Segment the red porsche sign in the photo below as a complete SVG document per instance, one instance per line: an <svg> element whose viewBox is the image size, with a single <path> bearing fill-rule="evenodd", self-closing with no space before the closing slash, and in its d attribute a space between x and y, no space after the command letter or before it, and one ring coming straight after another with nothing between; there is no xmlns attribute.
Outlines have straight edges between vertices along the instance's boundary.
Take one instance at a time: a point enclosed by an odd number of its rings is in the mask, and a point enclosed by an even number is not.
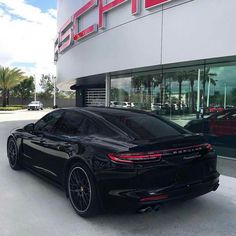
<svg viewBox="0 0 236 236"><path fill-rule="evenodd" d="M106 28L106 14L112 10L129 1L131 1L131 11L132 15L138 15L140 11L141 4L140 0L114 0L107 3L103 3L107 1L101 0L90 0L74 13L61 28L58 34L58 37L55 43L55 60L57 60L58 54L61 53L70 47L73 43L82 39L94 33L99 32L97 31ZM98 7L99 9L99 17L98 21L84 29L79 29L79 23L81 19L84 15L92 10ZM144 0L144 5L147 10L151 9L158 6L167 3L173 0Z"/></svg>

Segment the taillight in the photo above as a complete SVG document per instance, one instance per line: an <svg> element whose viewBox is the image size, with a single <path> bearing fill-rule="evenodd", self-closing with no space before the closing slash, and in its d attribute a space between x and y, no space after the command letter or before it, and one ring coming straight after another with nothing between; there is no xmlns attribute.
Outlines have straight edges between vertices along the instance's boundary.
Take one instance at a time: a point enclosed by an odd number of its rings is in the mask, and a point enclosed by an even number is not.
<svg viewBox="0 0 236 236"><path fill-rule="evenodd" d="M161 159L162 154L161 154L158 152L147 152L143 153L112 153L108 154L108 156L111 160L115 162L126 163L132 163L135 161L160 161Z"/></svg>
<svg viewBox="0 0 236 236"><path fill-rule="evenodd" d="M211 144L206 144L206 147L207 151L210 151L208 152L213 151L213 148Z"/></svg>
<svg viewBox="0 0 236 236"><path fill-rule="evenodd" d="M211 144L206 143L204 144L196 145L185 147L180 148L168 149L163 150L146 152L132 153L112 153L108 154L108 156L112 161L122 163L132 163L140 161L159 161L163 158L172 156L174 157L180 155L184 155L193 153L198 153L203 151L206 150L209 152L213 151L213 148Z"/></svg>

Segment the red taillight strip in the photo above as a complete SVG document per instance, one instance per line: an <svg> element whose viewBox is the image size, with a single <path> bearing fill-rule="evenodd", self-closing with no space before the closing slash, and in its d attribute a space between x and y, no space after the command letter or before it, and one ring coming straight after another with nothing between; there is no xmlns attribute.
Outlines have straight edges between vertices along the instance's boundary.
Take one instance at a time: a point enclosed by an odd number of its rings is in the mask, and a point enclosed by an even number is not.
<svg viewBox="0 0 236 236"><path fill-rule="evenodd" d="M212 151L213 149L212 145L210 144L206 144L206 147L208 151Z"/></svg>
<svg viewBox="0 0 236 236"><path fill-rule="evenodd" d="M109 158L113 161L115 162L126 163L131 163L133 162L129 160L125 160L119 159L119 158L114 155L116 154L108 154Z"/></svg>
<svg viewBox="0 0 236 236"><path fill-rule="evenodd" d="M161 195L156 195L148 197L142 198L141 197L140 202L152 201L161 200L167 199L169 196L165 194L159 194Z"/></svg>
<svg viewBox="0 0 236 236"><path fill-rule="evenodd" d="M132 161L149 160L160 160L162 155L159 153L153 153L152 151L152 154L148 153L144 154L145 153L137 153L115 154L108 154L109 158L114 161L119 162L132 163Z"/></svg>
<svg viewBox="0 0 236 236"><path fill-rule="evenodd" d="M205 149L203 148L205 148L209 151L213 150L211 144L205 143L207 144L195 145L191 146L182 148L168 149L166 150L154 151L143 153L112 153L108 154L109 157L112 161L124 163L131 163L134 161L151 161L155 160L160 161L163 156L171 155L184 154L196 151L200 151Z"/></svg>
<svg viewBox="0 0 236 236"><path fill-rule="evenodd" d="M118 156L123 159L133 160L148 159L148 160L151 159L159 159L161 158L161 154L158 153L154 154L140 154L140 156L137 152L137 154L132 154L122 155Z"/></svg>

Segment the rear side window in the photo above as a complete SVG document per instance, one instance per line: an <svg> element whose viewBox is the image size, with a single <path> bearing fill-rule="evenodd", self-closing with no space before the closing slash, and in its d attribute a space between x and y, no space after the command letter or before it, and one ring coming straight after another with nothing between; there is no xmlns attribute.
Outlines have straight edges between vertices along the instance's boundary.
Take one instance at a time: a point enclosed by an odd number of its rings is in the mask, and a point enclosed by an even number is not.
<svg viewBox="0 0 236 236"><path fill-rule="evenodd" d="M98 127L88 118L82 114L78 113L80 112L72 111L68 111L63 115L63 119L59 123L55 132L58 134L64 135L75 136L85 135L94 134L98 132Z"/></svg>
<svg viewBox="0 0 236 236"><path fill-rule="evenodd" d="M104 113L104 118L125 132L129 135L141 140L141 139L145 140L159 138L168 136L179 135L180 131L176 129L171 125L166 122L161 120L157 117L145 114L137 114L125 116L119 116L117 115L113 116L105 114Z"/></svg>

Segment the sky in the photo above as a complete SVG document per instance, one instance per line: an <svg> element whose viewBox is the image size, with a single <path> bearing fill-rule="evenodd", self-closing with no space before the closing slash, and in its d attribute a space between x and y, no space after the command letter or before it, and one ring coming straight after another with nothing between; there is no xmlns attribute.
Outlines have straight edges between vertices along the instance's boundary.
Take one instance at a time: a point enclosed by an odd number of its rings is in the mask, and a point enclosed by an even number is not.
<svg viewBox="0 0 236 236"><path fill-rule="evenodd" d="M49 8L50 9L56 9L56 0L26 0L27 3L36 7L39 7L42 11L47 12Z"/></svg>
<svg viewBox="0 0 236 236"><path fill-rule="evenodd" d="M56 0L0 0L0 66L18 67L25 71L26 75L35 75L38 83L42 74L55 74L54 55L54 41L56 37Z"/></svg>

